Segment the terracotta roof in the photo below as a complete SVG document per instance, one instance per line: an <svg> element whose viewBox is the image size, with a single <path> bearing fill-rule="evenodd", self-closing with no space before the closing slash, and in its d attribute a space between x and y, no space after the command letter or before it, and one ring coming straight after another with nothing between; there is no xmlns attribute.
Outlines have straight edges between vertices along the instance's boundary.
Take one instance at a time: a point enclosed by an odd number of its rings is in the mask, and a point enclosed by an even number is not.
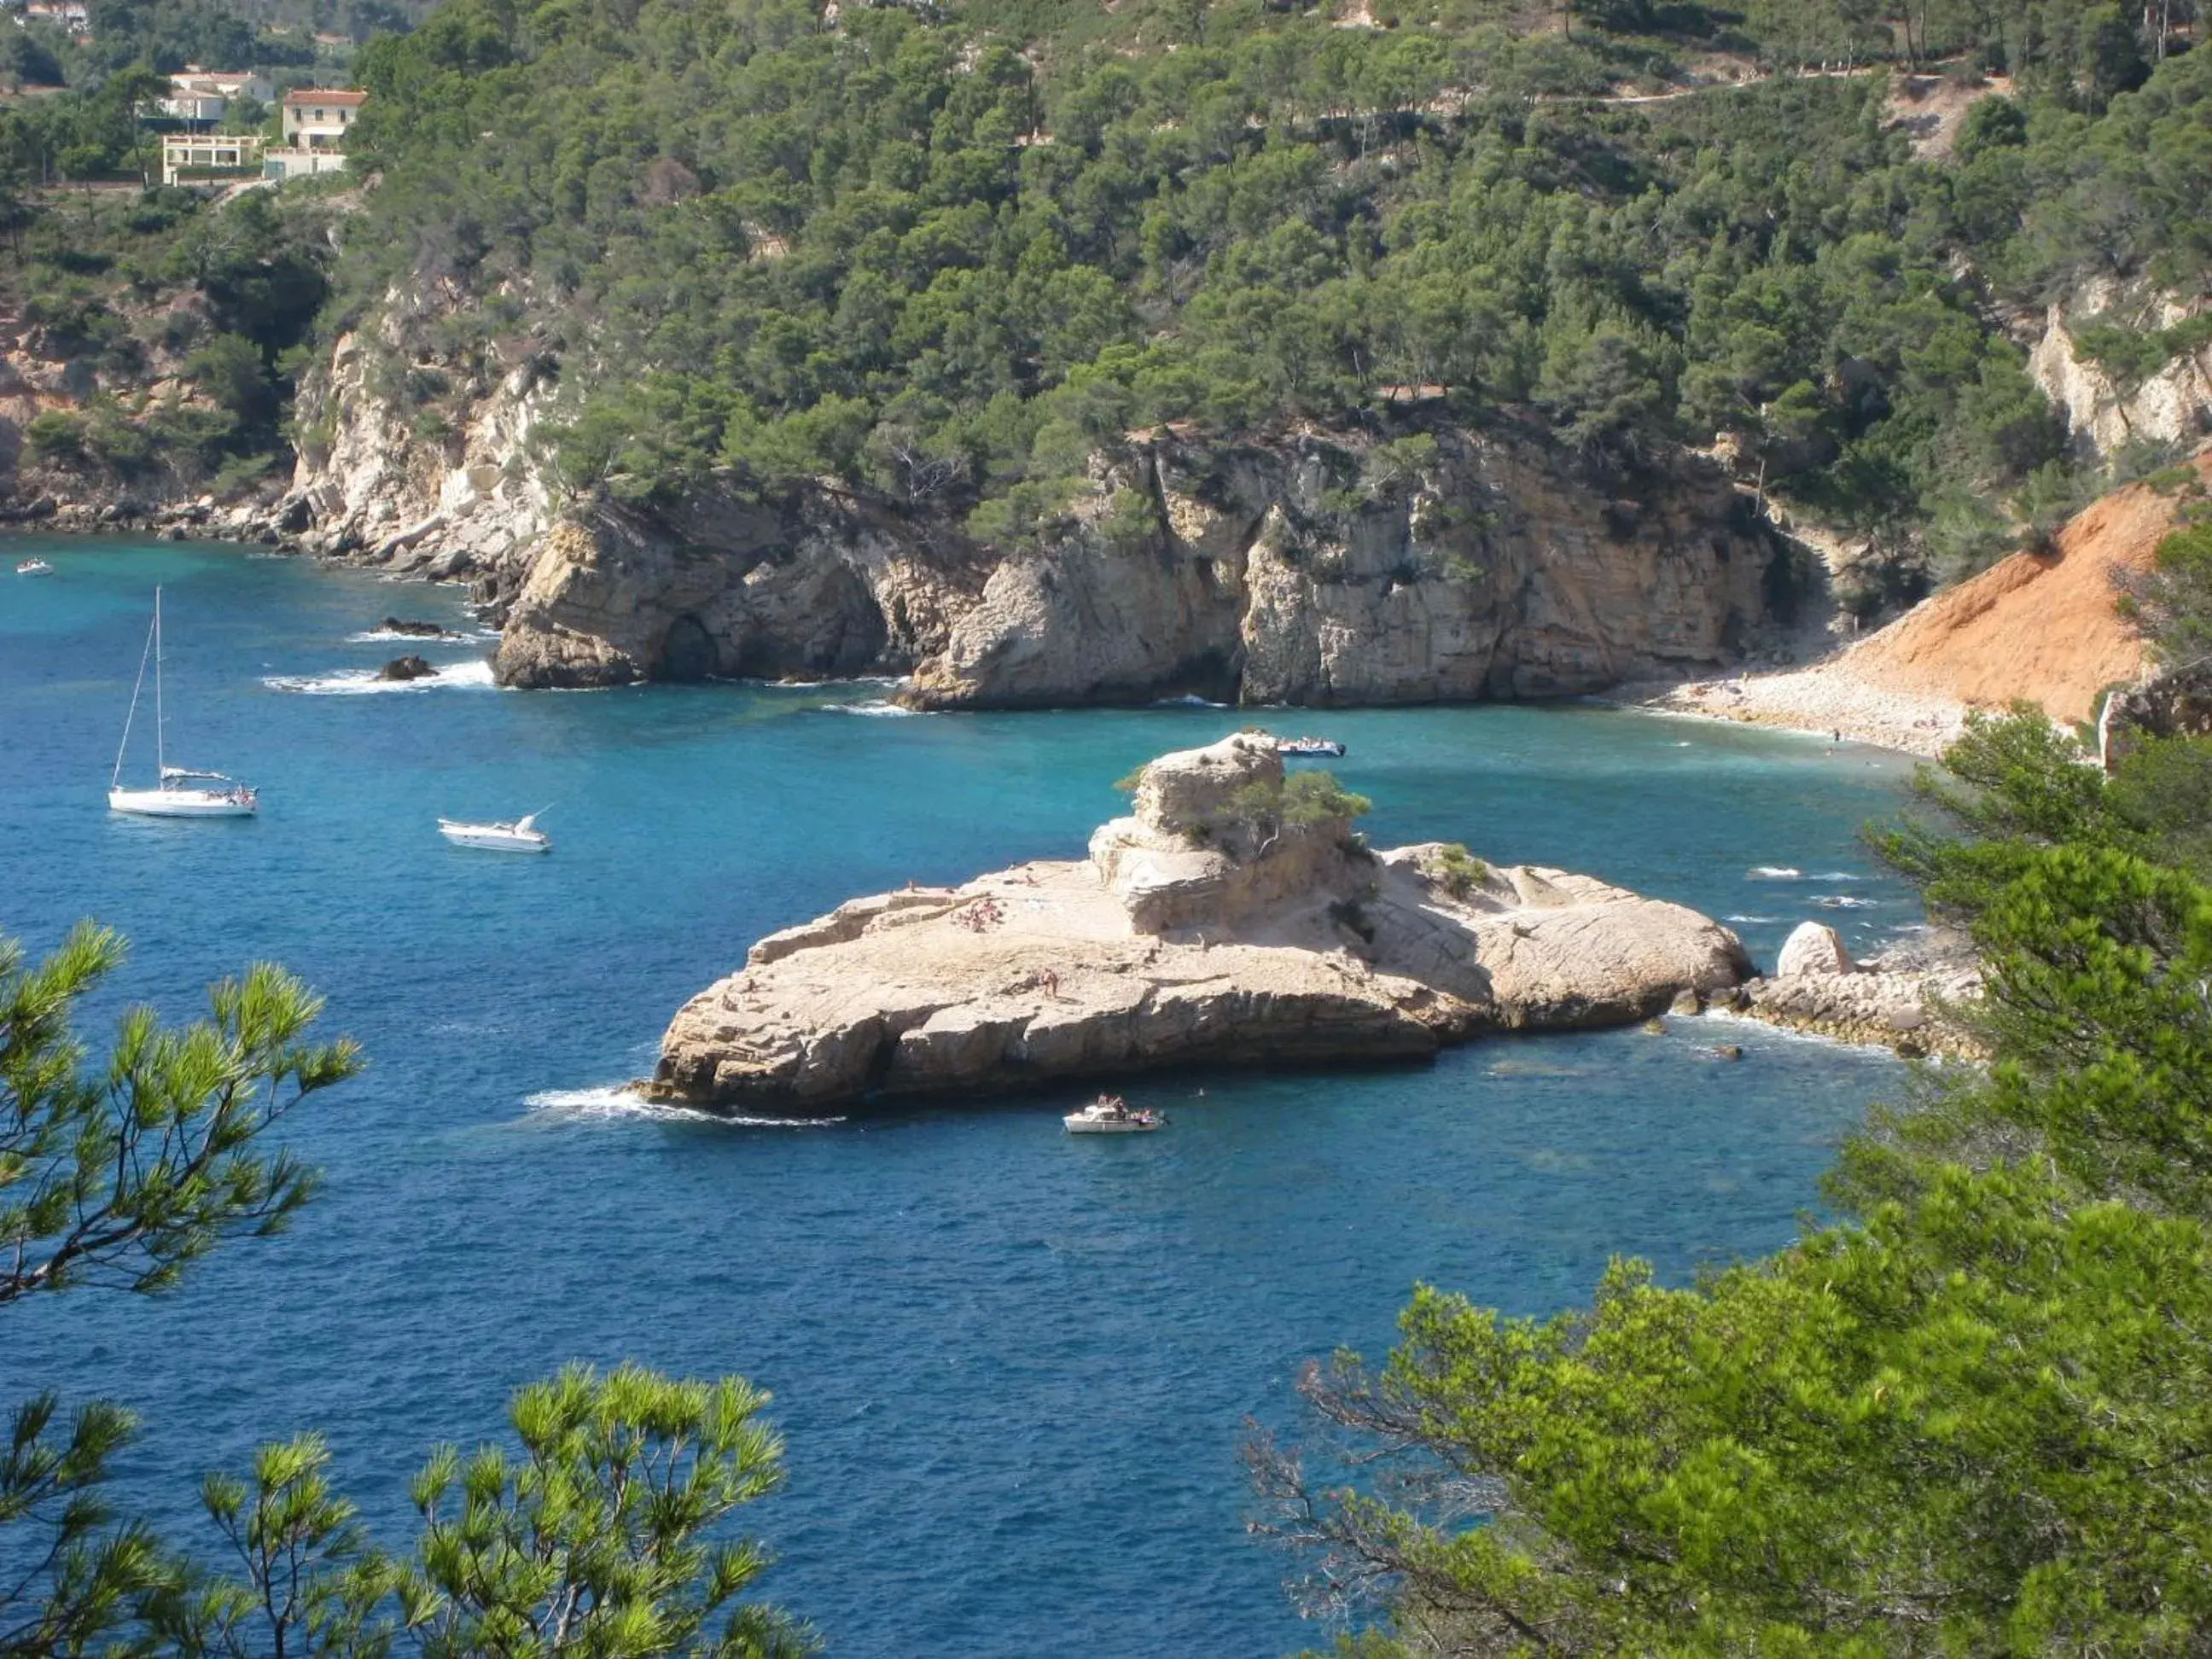
<svg viewBox="0 0 2212 1659"><path fill-rule="evenodd" d="M357 106L364 102L368 94L358 89L305 88L286 93L283 101L287 106Z"/></svg>

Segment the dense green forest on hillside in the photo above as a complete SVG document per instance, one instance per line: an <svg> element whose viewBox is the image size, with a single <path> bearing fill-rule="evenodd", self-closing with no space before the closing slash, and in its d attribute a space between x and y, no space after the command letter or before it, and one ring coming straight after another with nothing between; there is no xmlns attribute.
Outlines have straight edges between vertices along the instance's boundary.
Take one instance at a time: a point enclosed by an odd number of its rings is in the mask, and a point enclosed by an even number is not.
<svg viewBox="0 0 2212 1659"><path fill-rule="evenodd" d="M1246 431L1295 420L1380 422L1409 386L1437 386L1459 418L1531 404L1572 441L1634 460L1662 441L1740 432L1780 488L1856 530L1930 528L1944 556L1976 562L2074 488L2060 459L2063 435L1993 314L2105 270L2194 283L2206 255L2198 192L2212 58L2155 55L2106 10L2062 4L1984 8L1981 25L1929 42L2016 71L2015 96L1978 111L1955 161L1919 161L1885 121L1885 79L1778 76L1753 88L1638 106L1606 98L1664 80L1691 41L1516 29L1509 4L1413 6L1393 29L1347 29L1248 1L1119 9L979 0L935 24L902 9L848 9L831 28L796 0L700 9L455 1L411 38L374 45L362 61L375 98L358 143L386 179L341 277L343 312L430 282L458 282L482 301L425 334L464 362L537 320L575 397L560 458L572 481L648 494L721 466L761 483L826 471L895 495L982 498L984 527L1012 534L1050 516L1092 448L1160 420ZM1805 55L1819 8L1775 7L1769 61ZM1758 15L1707 29L1741 41Z"/></svg>
<svg viewBox="0 0 2212 1659"><path fill-rule="evenodd" d="M319 267L331 289L317 339L388 310L398 331L375 384L434 436L482 389L520 364L559 387L556 462L568 484L651 498L713 474L761 491L826 473L900 501L946 505L1001 541L1051 526L1095 451L1161 421L1243 434L1309 420L1354 428L1534 414L1572 443L1629 468L1725 435L1746 475L1832 523L1967 569L2050 524L2089 488L2005 323L2101 274L2196 292L2212 252L2199 185L2212 156L2212 56L2191 52L2185 7L2163 34L2119 8L2069 0L1759 1L1741 12L1617 1L1413 0L1375 10L1372 27L1251 0L969 0L938 9L766 0L450 0L414 33L372 40L358 66L374 95L353 141L358 168L379 179ZM132 140L117 99L95 93L0 119L0 163L19 183L70 120L82 165L115 164ZM1893 76L1919 61L1960 81L2011 76L1972 110L1953 153L1921 158L1889 117ZM2171 345L2114 319L2099 348L2142 373ZM1667 98L1716 51L1763 80ZM34 259L17 280L35 292L57 274ZM143 269L123 232L110 270Z"/></svg>
<svg viewBox="0 0 2212 1659"><path fill-rule="evenodd" d="M343 68L353 48L378 33L402 33L429 9L430 0L90 0L88 9L88 33L80 36L45 21L21 22L0 33L0 85L97 89L108 76L140 66L165 75L190 66L216 70L260 69L290 83Z"/></svg>

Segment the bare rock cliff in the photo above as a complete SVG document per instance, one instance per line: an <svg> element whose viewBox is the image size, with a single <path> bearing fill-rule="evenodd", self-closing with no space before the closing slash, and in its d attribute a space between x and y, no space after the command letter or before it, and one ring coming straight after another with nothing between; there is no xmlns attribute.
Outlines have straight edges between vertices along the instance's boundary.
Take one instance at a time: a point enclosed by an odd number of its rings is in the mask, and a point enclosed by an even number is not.
<svg viewBox="0 0 2212 1659"><path fill-rule="evenodd" d="M595 503L558 525L536 543L527 575L509 606L495 672L503 684L529 686L603 686L646 679L818 677L905 671L945 644L951 613L971 599L980 578L958 558L936 556L907 522L829 492L811 492L790 506L767 507L702 495L672 514L647 514L610 502Z"/></svg>
<svg viewBox="0 0 2212 1659"><path fill-rule="evenodd" d="M1120 461L1098 463L1090 491L1041 544L1002 553L975 545L944 518L815 488L768 507L696 501L662 515L593 501L537 540L507 619L499 676L512 685L610 684L637 679L882 671L912 674L904 698L920 707L1030 707L1146 699L1185 693L1246 702L1376 703L1571 695L1722 665L1767 641L1796 602L1797 561L1718 472L1687 456L1633 479L1580 462L1535 433L1444 430L1419 466L1376 477L1364 439L1307 436L1267 443L1199 445L1164 432L1139 435Z"/></svg>
<svg viewBox="0 0 2212 1659"><path fill-rule="evenodd" d="M557 521L557 506L532 450L532 437L544 410L539 366L528 359L487 370L497 377L477 389L480 395L448 399L453 414L419 407L384 382L446 374L439 365L410 363L393 316L387 312L378 326L388 337L373 343L350 334L337 340L327 365L301 382L297 422L301 435L289 503L306 526L299 539L302 549L433 580L471 580L486 599L502 599L520 580L538 538Z"/></svg>
<svg viewBox="0 0 2212 1659"><path fill-rule="evenodd" d="M2075 444L2100 459L2108 459L2133 442L2194 445L2212 434L2212 343L2181 351L2148 374L2136 380L2117 374L2083 351L2075 331L2092 322L2114 319L2146 330L2172 330L2202 313L2202 301L2186 301L2100 279L2047 307L2042 333L2030 351L2030 374L2063 415Z"/></svg>

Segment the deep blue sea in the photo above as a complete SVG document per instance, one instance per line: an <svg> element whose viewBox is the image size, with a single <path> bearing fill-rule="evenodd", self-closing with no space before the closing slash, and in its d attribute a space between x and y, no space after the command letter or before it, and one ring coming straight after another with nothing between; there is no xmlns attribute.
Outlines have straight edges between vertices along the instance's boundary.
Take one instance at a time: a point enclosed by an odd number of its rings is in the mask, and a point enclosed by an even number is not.
<svg viewBox="0 0 2212 1659"><path fill-rule="evenodd" d="M881 686L643 688L583 694L495 692L479 643L422 647L465 683L368 692L360 676L409 645L350 640L390 611L472 627L457 594L219 547L11 540L0 574L0 930L40 951L87 915L123 928L135 945L118 994L186 1017L205 982L258 957L286 963L328 994L327 1030L361 1040L371 1069L311 1103L289 1133L329 1182L286 1237L223 1248L166 1299L85 1291L7 1312L0 1402L46 1386L124 1399L148 1419L123 1494L179 1539L212 1542L193 1496L202 1470L242 1468L255 1443L319 1427L334 1443L343 1483L387 1540L404 1536L406 1480L434 1442L496 1436L508 1392L574 1357L750 1377L774 1392L790 1485L745 1517L781 1553L765 1589L846 1655L1271 1655L1325 1640L1280 1589L1294 1562L1248 1539L1238 1449L1248 1416L1296 1431L1295 1369L1340 1344L1379 1356L1411 1286L1427 1279L1520 1312L1580 1302L1613 1252L1648 1255L1668 1277L1786 1242L1837 1138L1899 1074L1887 1058L1737 1024L1492 1042L1418 1068L1148 1079L1127 1092L1173 1117L1159 1136L1071 1141L1056 1120L1083 1090L779 1127L675 1120L623 1109L611 1086L646 1072L672 1009L738 962L750 940L860 893L1081 850L1124 773L1159 750L1209 741L1254 717L1219 708L892 718ZM1875 750L1601 708L1486 708L1283 714L1276 729L1341 737L1377 844L1450 837L1489 859L1577 867L1729 918L1764 961L1796 920L1822 916L1863 945L1914 919L1908 896L1872 870L1856 831L1897 806L1905 764ZM258 821L179 824L111 817L103 798L157 581L166 586L170 762L222 769L263 789ZM521 860L448 848L433 820L544 808L555 853ZM41 580L11 574L34 550L58 567ZM1710 1058L1716 1040L1743 1043L1741 1065Z"/></svg>

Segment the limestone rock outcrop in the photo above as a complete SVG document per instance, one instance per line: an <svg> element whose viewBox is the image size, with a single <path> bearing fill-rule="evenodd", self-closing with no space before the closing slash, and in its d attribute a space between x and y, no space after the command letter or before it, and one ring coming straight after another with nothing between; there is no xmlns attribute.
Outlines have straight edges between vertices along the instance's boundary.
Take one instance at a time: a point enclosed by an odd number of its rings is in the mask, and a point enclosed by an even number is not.
<svg viewBox="0 0 2212 1659"><path fill-rule="evenodd" d="M603 686L644 680L834 676L904 670L945 639L946 608L955 600L965 573L958 563L927 558L895 522L851 503L821 496L781 510L701 495L668 515L651 516L601 501L556 526L538 541L528 576L510 605L494 669L501 684L527 686Z"/></svg>
<svg viewBox="0 0 2212 1659"><path fill-rule="evenodd" d="M1942 931L1911 939L1855 964L1831 927L1807 921L1786 940L1773 976L1753 980L1738 988L1731 1001L1739 1011L1771 1024L1857 1043L1890 1047L1910 1057L1939 1054L1972 1056L1978 1053L1978 1042L1957 1016L1981 994L1981 977L1969 940Z"/></svg>
<svg viewBox="0 0 2212 1659"><path fill-rule="evenodd" d="M394 293L374 325L374 338L349 333L335 342L329 362L301 380L298 401L299 451L287 507L300 520L290 526L303 550L431 580L471 580L483 599L503 599L535 540L557 520L556 493L533 456L533 438L553 382L549 365L526 350L493 366L455 421L426 426L416 398L392 396L381 382L397 363L432 385L448 386L460 366L427 356L414 329L459 301Z"/></svg>
<svg viewBox="0 0 2212 1659"><path fill-rule="evenodd" d="M510 685L586 685L646 678L910 672L902 699L924 708L1015 708L1142 701L1182 693L1242 702L1387 703L1567 696L1723 665L1781 626L1796 602L1794 556L1711 464L1686 456L1635 477L1598 469L1535 430L1442 430L1426 435L1419 465L1383 465L1371 441L1351 434L1206 446L1165 431L1133 434L1117 459L1099 458L1087 491L1036 544L1009 550L982 547L945 514L813 486L773 503L743 505L703 495L652 517L606 501L589 502L538 538L509 605L496 672Z"/></svg>
<svg viewBox="0 0 2212 1659"><path fill-rule="evenodd" d="M2120 323L2142 332L2173 329L2202 313L2203 300L2167 294L2142 282L2129 283L2099 276L2048 305L2041 336L2029 352L2028 373L2060 411L2077 447L2100 460L2133 443L2195 443L2212 427L2212 344L2197 343L2139 378L2129 379L2095 360L2081 347L2081 333L2089 325Z"/></svg>
<svg viewBox="0 0 2212 1659"><path fill-rule="evenodd" d="M2212 665L2197 661L2176 669L2156 669L2134 685L2115 690L2106 699L2097 725L2099 760L2109 772L2147 738L2212 736Z"/></svg>
<svg viewBox="0 0 2212 1659"><path fill-rule="evenodd" d="M1291 1064L1360 1058L1415 1058L1481 1033L1628 1024L1666 1008L1680 992L1723 995L1750 970L1735 936L1701 915L1578 875L1536 866L1489 867L1458 848L1431 844L1376 854L1352 830L1352 801L1323 774L1286 777L1270 738L1242 733L1206 748L1164 757L1142 772L1130 815L1100 826L1083 861L1033 863L950 888L915 889L856 900L819 919L760 940L741 969L687 1002L665 1032L651 1091L659 1097L721 1112L794 1112L861 1098L1001 1088L1199 1063Z"/></svg>
<svg viewBox="0 0 2212 1659"><path fill-rule="evenodd" d="M979 604L957 617L946 649L920 666L907 699L923 707L1008 706L1188 692L1247 703L1350 704L1556 696L1601 690L1629 678L1678 674L1733 658L1795 603L1791 557L1715 471L1686 460L1667 481L1599 477L1528 434L1441 431L1424 465L1382 480L1373 457L1321 439L1211 450L1160 434L1146 441L1108 495L1122 505L1107 532L1087 527L1034 558L1000 564Z"/></svg>

